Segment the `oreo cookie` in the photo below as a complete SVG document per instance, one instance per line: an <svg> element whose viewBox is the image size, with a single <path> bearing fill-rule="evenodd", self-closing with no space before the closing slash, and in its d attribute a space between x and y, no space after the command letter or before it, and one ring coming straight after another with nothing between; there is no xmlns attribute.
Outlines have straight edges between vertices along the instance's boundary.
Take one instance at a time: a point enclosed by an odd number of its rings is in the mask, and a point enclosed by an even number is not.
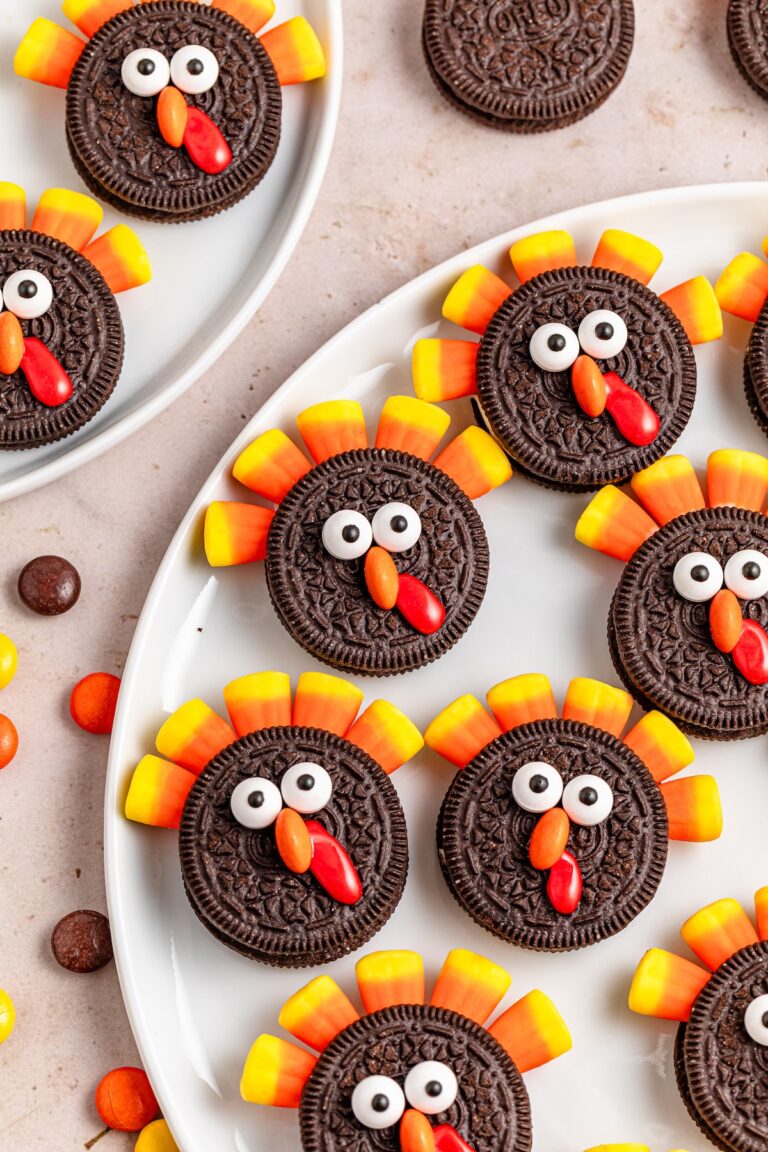
<svg viewBox="0 0 768 1152"><path fill-rule="evenodd" d="M576 536L582 543L626 561L609 613L608 634L613 662L626 687L644 707L656 707L667 713L689 734L711 739L741 739L768 732L768 522L762 511L768 492L768 458L730 449L713 453L708 460L706 501L690 461L683 457L671 457L636 475L631 484L642 508L617 489L608 488L594 498L577 524Z"/></svg>
<svg viewBox="0 0 768 1152"><path fill-rule="evenodd" d="M426 0L423 22L423 49L428 68L437 89L452 105L492 127L517 133L533 133L567 127L599 108L618 86L626 71L634 42L634 7L631 0L614 0L597 6L588 0L536 0L532 3L498 3L493 0Z"/></svg>
<svg viewBox="0 0 768 1152"><path fill-rule="evenodd" d="M768 1067L768 951L766 909L768 905L768 888L756 894L757 930L737 900L722 899L695 914L682 927L682 936L704 967L659 949L651 949L640 963L632 983L629 1004L636 1013L680 1021L674 1052L674 1068L678 1088L687 1110L705 1137L724 1152L759 1152L768 1142L768 1092L764 1089Z"/></svg>
<svg viewBox="0 0 768 1152"><path fill-rule="evenodd" d="M15 67L18 74L66 89L66 138L74 165L87 187L114 207L129 214L163 222L182 222L207 218L234 205L257 187L271 166L279 143L282 114L281 86L318 78L326 71L322 49L308 22L299 16L258 37L274 8L260 0L214 0L210 5L191 0L161 0L133 5L132 0L85 0L73 19L89 39L85 46L49 21L35 21L16 53Z"/></svg>
<svg viewBox="0 0 768 1152"><path fill-rule="evenodd" d="M653 899L665 870L670 840L709 841L721 835L722 819L717 783L709 776L665 782L693 761L693 749L675 725L658 713L649 713L621 738L633 704L629 694L593 680L575 679L568 688L562 715L558 716L550 684L543 675L517 676L493 687L487 695L492 717L472 695L459 698L435 719L425 733L425 743L460 768L443 799L437 826L437 851L443 875L456 901L478 924L507 942L542 951L567 951L592 945L623 930Z"/></svg>
<svg viewBox="0 0 768 1152"><path fill-rule="evenodd" d="M729 0L727 19L728 42L733 59L739 71L750 86L764 99L768 99L768 12L761 0Z"/></svg>
<svg viewBox="0 0 768 1152"><path fill-rule="evenodd" d="M532 1146L531 1110L522 1074L563 1054L572 1046L568 1030L551 1001L542 992L532 992L501 1014L487 1030L484 1024L505 995L511 979L503 969L475 953L457 949L448 955L427 1004L422 958L415 952L378 952L362 958L355 968L364 1011L362 1017L332 978L321 975L293 996L280 1011L280 1024L297 1039L320 1052L319 1059L288 1041L264 1034L257 1039L246 1059L240 1093L250 1103L298 1108L303 1152L385 1152L430 1147L468 1152L493 1146L509 1152L529 1152Z"/></svg>
<svg viewBox="0 0 768 1152"><path fill-rule="evenodd" d="M468 269L451 288L443 306L443 317L481 336L480 343L434 338L418 340L413 351L413 381L417 396L430 402L473 396L479 420L500 443L520 472L539 483L562 491L587 491L624 480L659 458L678 440L690 417L696 396L696 365L691 345L720 338L723 320L712 286L699 276L658 296L647 286L662 261L661 251L645 240L611 228L602 235L590 266L578 265L574 242L566 232L556 231L532 235L514 243L509 253L521 286L514 290L482 265Z"/></svg>
<svg viewBox="0 0 768 1152"><path fill-rule="evenodd" d="M715 291L723 311L744 319L753 325L744 360L743 376L745 393L750 410L762 430L768 434L768 304L768 268L765 262L749 252L742 252L731 261L716 282Z"/></svg>
<svg viewBox="0 0 768 1152"><path fill-rule="evenodd" d="M288 675L271 672L241 677L223 689L232 728L199 700L184 705L167 720L157 735L157 749L168 760L146 755L134 771L126 803L127 818L160 827L178 827L181 871L187 896L200 921L220 941L249 958L275 966L300 967L334 960L366 943L391 916L403 893L408 867L408 844L404 814L389 775L423 745L418 731L400 711L380 699L357 717L363 694L351 684L326 674L305 673L299 680L293 703Z"/></svg>
<svg viewBox="0 0 768 1152"><path fill-rule="evenodd" d="M369 446L362 408L354 400L321 403L299 414L298 424L312 462L278 429L264 433L244 451L234 465L233 476L245 486L277 506L276 510L254 505L217 501L206 510L205 547L209 563L218 566L265 559L268 591L276 613L293 638L312 655L340 670L366 675L384 675L412 670L440 657L461 638L479 611L487 584L489 553L483 524L471 501L510 478L511 470L504 455L488 434L476 428L466 429L429 462L450 422L443 411L411 397L392 397L384 404L373 448Z"/></svg>
<svg viewBox="0 0 768 1152"><path fill-rule="evenodd" d="M119 379L124 356L124 333L115 293L146 283L152 276L147 256L136 235L122 224L93 239L104 215L100 206L84 194L51 188L43 194L28 228L24 190L13 184L0 184L0 283L4 308L0 316L0 450L28 449L58 441L85 426L107 402Z"/></svg>

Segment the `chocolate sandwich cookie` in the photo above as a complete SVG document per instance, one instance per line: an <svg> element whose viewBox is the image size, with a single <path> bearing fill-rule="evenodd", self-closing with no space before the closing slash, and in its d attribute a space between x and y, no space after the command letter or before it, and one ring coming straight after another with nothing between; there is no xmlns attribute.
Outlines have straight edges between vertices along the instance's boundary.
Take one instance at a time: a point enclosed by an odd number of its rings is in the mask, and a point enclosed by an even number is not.
<svg viewBox="0 0 768 1152"><path fill-rule="evenodd" d="M591 0L536 0L532 3L486 0L427 0L423 20L423 47L428 69L439 91L452 105L493 127L518 133L535 133L568 126L593 112L609 97L624 76L634 41L634 8L631 0L613 0L596 6Z"/></svg>
<svg viewBox="0 0 768 1152"><path fill-rule="evenodd" d="M727 15L728 42L733 59L739 71L750 86L764 99L768 99L768 11L763 0L730 0Z"/></svg>
<svg viewBox="0 0 768 1152"><path fill-rule="evenodd" d="M748 252L742 252L731 261L716 282L715 291L723 311L744 319L753 325L745 356L743 372L745 393L752 414L764 432L768 435L768 303L768 267L764 261Z"/></svg>
<svg viewBox="0 0 768 1152"><path fill-rule="evenodd" d="M49 21L35 21L14 58L18 74L66 89L66 137L73 163L87 187L117 209L139 217L166 222L184 222L211 216L234 205L254 189L270 168L279 142L282 116L281 86L323 76L325 67L322 49L308 22L299 16L257 37L274 8L260 0L214 0L210 5L191 0L164 0L135 4L130 0L84 0L73 19L90 40L84 45Z"/></svg>
<svg viewBox="0 0 768 1152"><path fill-rule="evenodd" d="M480 423L489 430L523 474L544 485L564 491L586 491L626 479L664 454L678 439L690 418L696 395L696 367L692 344L719 338L723 320L711 284L699 276L659 296L647 286L662 261L661 252L651 243L618 230L608 230L601 238L590 265L579 265L572 237L560 231L537 234L514 243L509 253L521 284L515 291L482 265L468 269L451 288L443 306L443 317L482 337L479 343L443 338L418 340L413 351L413 384L418 397L430 401L473 397Z"/></svg>
<svg viewBox="0 0 768 1152"><path fill-rule="evenodd" d="M711 777L692 777L668 785L663 782L693 761L693 750L677 727L658 713L649 713L621 739L633 703L629 694L593 680L575 679L568 688L562 717L558 717L549 681L539 674L515 677L492 688L487 695L492 717L473 696L461 697L441 713L424 733L427 744L460 768L443 799L437 826L437 853L446 882L458 903L480 925L507 942L538 950L565 951L592 945L622 930L645 908L657 891L665 869L670 839L706 841L720 836L722 820L717 784Z"/></svg>
<svg viewBox="0 0 768 1152"><path fill-rule="evenodd" d="M630 1008L641 1014L680 1021L674 1052L674 1067L678 1089L690 1115L705 1137L724 1152L759 1152L768 1143L768 1092L764 1088L768 1063L768 925L768 888L756 894L757 928L736 900L722 899L695 914L682 927L682 937L705 967L656 948L648 952L637 969L630 993Z"/></svg>
<svg viewBox="0 0 768 1152"><path fill-rule="evenodd" d="M92 239L104 215L99 205L84 195L55 188L43 193L29 228L26 224L26 200L21 187L0 183L0 282L3 310L0 314L0 450L26 449L52 443L70 435L91 420L109 398L120 376L124 351L123 326L114 293L149 281L151 273L146 254L132 230L119 225L96 240Z"/></svg>
<svg viewBox="0 0 768 1152"><path fill-rule="evenodd" d="M489 553L483 524L471 501L507 480L512 472L504 454L487 433L473 426L456 437L430 462L450 420L441 410L411 397L391 397L383 407L374 447L369 447L362 409L354 400L321 403L299 414L299 428L313 463L278 429L264 433L241 454L233 469L236 480L278 506L274 511L256 505L216 502L207 509L204 546L210 563L217 566L265 559L268 591L278 617L295 640L311 654L341 670L369 675L384 675L412 670L438 658L459 640L479 612L487 584Z"/></svg>
<svg viewBox="0 0 768 1152"><path fill-rule="evenodd" d="M200 921L218 940L251 959L278 966L300 967L334 960L368 941L391 916L402 895L408 867L407 833L401 805L388 775L422 747L420 734L399 710L378 700L355 720L363 694L351 684L326 674L306 673L300 678L293 704L289 678L283 673L262 673L240 678L225 687L224 695L233 728L198 700L184 705L165 722L157 737L157 749L168 761L147 755L132 774L125 814L131 819L161 827L178 827L181 871L187 896Z"/></svg>
<svg viewBox="0 0 768 1152"><path fill-rule="evenodd" d="M477 954L457 949L447 956L429 1003L425 1003L424 972L422 958L414 952L379 952L362 958L355 968L364 1011L362 1017L331 977L321 975L292 997L280 1012L280 1023L290 1034L321 1053L318 1059L284 1039L266 1035L259 1037L247 1057L241 1083L242 1096L251 1103L298 1108L303 1152L416 1152L427 1147L454 1152L478 1152L491 1147L510 1152L529 1152L532 1145L531 1109L522 1074L568 1051L571 1037L552 1002L536 990L502 1013L488 1029L483 1026L505 995L511 980L504 970Z"/></svg>

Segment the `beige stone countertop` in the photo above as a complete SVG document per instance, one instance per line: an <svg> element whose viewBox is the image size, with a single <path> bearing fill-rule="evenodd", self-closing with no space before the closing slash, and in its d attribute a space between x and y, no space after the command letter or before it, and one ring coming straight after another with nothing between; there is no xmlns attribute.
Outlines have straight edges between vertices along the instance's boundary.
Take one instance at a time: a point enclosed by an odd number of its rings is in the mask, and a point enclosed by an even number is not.
<svg viewBox="0 0 768 1152"><path fill-rule="evenodd" d="M243 334L202 380L156 421L108 454L55 484L0 507L0 630L13 636L20 650L19 676L0 696L0 710L13 717L22 739L19 755L0 776L0 985L12 993L17 1009L16 1031L0 1051L0 1148L5 1152L75 1152L102 1127L91 1103L94 1087L106 1070L137 1060L113 965L92 976L74 976L58 968L49 951L50 931L60 917L78 907L105 909L102 857L102 799L108 739L79 732L67 714L69 688L90 670L121 672L144 599L161 558L192 497L247 419L306 358L356 316L400 285L466 246L559 209L636 191L685 184L766 178L768 167L768 105L746 86L730 60L725 35L725 0L641 0L637 5L637 37L627 77L599 112L565 131L530 137L507 136L476 124L445 105L431 84L420 54L421 5L414 0L345 0L346 63L342 111L328 174L308 227L277 287ZM39 618L22 607L14 587L24 562L47 551L67 556L82 573L83 593L76 609L58 619ZM111 1132L97 1147L112 1152L133 1148L134 1138Z"/></svg>

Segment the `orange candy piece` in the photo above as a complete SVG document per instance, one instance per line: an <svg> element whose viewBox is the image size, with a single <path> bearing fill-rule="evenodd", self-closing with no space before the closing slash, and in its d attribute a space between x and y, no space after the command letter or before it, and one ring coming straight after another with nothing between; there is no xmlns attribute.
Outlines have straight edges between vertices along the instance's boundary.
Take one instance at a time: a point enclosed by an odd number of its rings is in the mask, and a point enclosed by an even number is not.
<svg viewBox="0 0 768 1152"><path fill-rule="evenodd" d="M607 388L603 374L591 356L581 355L576 360L572 369L572 386L575 397L579 406L588 417L595 418L601 416L605 409L607 400Z"/></svg>
<svg viewBox="0 0 768 1152"><path fill-rule="evenodd" d="M121 680L110 673L97 672L88 675L76 684L70 696L69 707L72 718L81 729L94 734L110 734L112 730Z"/></svg>
<svg viewBox="0 0 768 1152"><path fill-rule="evenodd" d="M740 639L743 623L742 609L738 599L731 590L723 588L717 593L711 602L709 612L709 620L710 630L713 642L720 652L731 653Z"/></svg>
<svg viewBox="0 0 768 1152"><path fill-rule="evenodd" d="M482 335L490 322L494 314L511 294L511 289L506 283L488 269L479 264L466 270L454 284L445 300L442 311L445 318L468 330Z"/></svg>
<svg viewBox="0 0 768 1152"><path fill-rule="evenodd" d="M5 715L0 714L0 769L5 768L14 758L18 749L18 735L17 730L10 718Z"/></svg>
<svg viewBox="0 0 768 1152"><path fill-rule="evenodd" d="M430 402L450 400L475 394L477 390L476 379L476 367L479 343L460 340L451 340L436 338L422 338L414 346L412 356L412 375L414 390L421 400Z"/></svg>
<svg viewBox="0 0 768 1152"><path fill-rule="evenodd" d="M156 1118L159 1112L159 1106L146 1074L142 1069L134 1067L123 1067L112 1070L104 1077L96 1088L95 1097L96 1109L103 1122L110 1128L121 1131L132 1132L139 1131Z"/></svg>
<svg viewBox="0 0 768 1152"><path fill-rule="evenodd" d="M374 545L366 555L364 569L366 586L375 604L385 610L393 609L397 601L399 582L399 574L390 554L383 548Z"/></svg>
<svg viewBox="0 0 768 1152"><path fill-rule="evenodd" d="M169 86L160 92L157 103L157 119L161 134L165 142L171 147L180 148L183 142L188 120L188 106L185 98L178 88Z"/></svg>
<svg viewBox="0 0 768 1152"><path fill-rule="evenodd" d="M576 525L575 536L578 541L588 547L623 561L628 561L646 539L657 530L657 526L647 513L618 488L609 484L594 496L583 512Z"/></svg>
<svg viewBox="0 0 768 1152"><path fill-rule="evenodd" d="M297 874L303 874L308 871L312 860L312 843L305 823L299 813L289 808L283 808L279 814L275 826L275 835L277 847L281 858L289 870Z"/></svg>
<svg viewBox="0 0 768 1152"><path fill-rule="evenodd" d="M280 84L285 86L321 78L325 75L326 67L323 50L315 32L307 20L301 16L297 16L277 26L261 36L261 42L269 55L275 68Z"/></svg>
<svg viewBox="0 0 768 1152"><path fill-rule="evenodd" d="M529 856L532 866L540 871L546 871L554 866L560 858L566 847L570 831L570 821L563 808L553 808L540 817L532 834L529 847Z"/></svg>

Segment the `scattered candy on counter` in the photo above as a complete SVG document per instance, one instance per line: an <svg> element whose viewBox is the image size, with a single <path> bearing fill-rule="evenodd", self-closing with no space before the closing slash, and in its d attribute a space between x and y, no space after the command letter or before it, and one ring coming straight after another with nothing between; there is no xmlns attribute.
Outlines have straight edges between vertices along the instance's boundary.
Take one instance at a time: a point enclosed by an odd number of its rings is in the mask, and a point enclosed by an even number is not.
<svg viewBox="0 0 768 1152"><path fill-rule="evenodd" d="M58 615L68 611L75 605L80 595L81 581L77 569L68 561L58 556L44 555L31 560L21 571L18 582L18 590L20 598L29 609L41 615Z"/></svg>
<svg viewBox="0 0 768 1152"><path fill-rule="evenodd" d="M6 715L0 714L0 769L5 768L14 758L18 749L18 734L14 724Z"/></svg>
<svg viewBox="0 0 768 1152"><path fill-rule="evenodd" d="M5 1042L10 1036L14 1028L15 1022L15 1010L13 1002L8 993L0 988L0 1043Z"/></svg>
<svg viewBox="0 0 768 1152"><path fill-rule="evenodd" d="M0 633L0 689L7 687L16 675L18 663L18 653L14 642L6 635Z"/></svg>
<svg viewBox="0 0 768 1152"><path fill-rule="evenodd" d="M101 672L97 672L88 675L76 684L71 694L69 705L72 718L79 727L88 732L95 734L110 734L112 730L120 685L120 679L112 674Z"/></svg>
<svg viewBox="0 0 768 1152"><path fill-rule="evenodd" d="M179 1152L178 1147L174 1140L166 1121L162 1118L154 1121L142 1130L136 1142L134 1152Z"/></svg>
<svg viewBox="0 0 768 1152"><path fill-rule="evenodd" d="M137 1067L121 1067L111 1071L104 1077L96 1088L95 1097L96 1108L102 1120L109 1128L121 1131L137 1132L143 1129L158 1116L159 1106L145 1072Z"/></svg>
<svg viewBox="0 0 768 1152"><path fill-rule="evenodd" d="M113 953L109 921L105 916L98 912L90 910L78 910L66 916L55 926L51 938L51 948L55 959L62 968L75 973L92 973L102 968L112 960Z"/></svg>

